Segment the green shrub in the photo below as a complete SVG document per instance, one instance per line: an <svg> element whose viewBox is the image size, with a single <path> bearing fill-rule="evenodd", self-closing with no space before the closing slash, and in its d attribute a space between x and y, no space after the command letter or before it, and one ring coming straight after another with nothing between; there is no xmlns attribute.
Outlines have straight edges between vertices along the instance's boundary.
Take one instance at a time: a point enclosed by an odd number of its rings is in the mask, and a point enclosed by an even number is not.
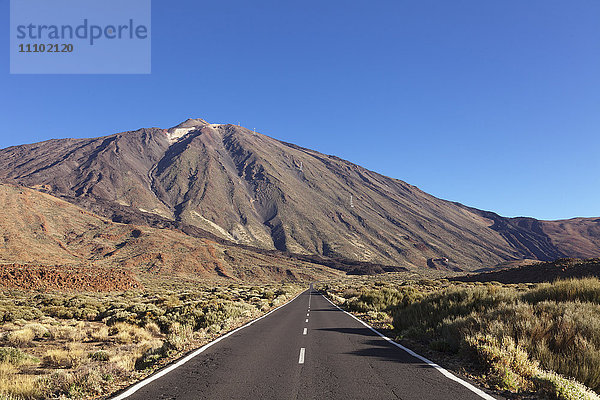
<svg viewBox="0 0 600 400"><path fill-rule="evenodd" d="M107 352L102 350L100 350L89 354L88 357L93 360L102 362L107 361L109 360L109 356Z"/></svg>
<svg viewBox="0 0 600 400"><path fill-rule="evenodd" d="M328 293L338 302L345 302L346 309L372 315L373 311L384 312L392 316L394 329L400 337L411 337L438 351L451 352L470 358L481 367L488 383L494 387L515 392L542 389L561 399L573 398L574 392L586 398L581 390L582 384L600 392L600 280L593 278L568 280L536 285L501 285L495 282L486 284L456 284L443 288L444 282L420 281L417 285L400 283L395 287L371 285L358 290L349 287Z"/></svg>
<svg viewBox="0 0 600 400"><path fill-rule="evenodd" d="M170 354L175 350L174 345L169 341L165 341L161 347L154 349L150 349L146 352L139 358L135 362L135 370L143 370L151 367L155 365L162 359L166 357Z"/></svg>
<svg viewBox="0 0 600 400"><path fill-rule="evenodd" d="M586 278L582 279L577 279L559 280L553 283L547 283L541 284L536 288L523 295L523 299L531 303L536 303L544 301L567 302L587 302L600 304L600 280L596 278Z"/></svg>
<svg viewBox="0 0 600 400"><path fill-rule="evenodd" d="M558 399L565 400L598 400L599 396L578 382L570 379L567 379L553 372L545 371L540 371L535 375L534 380L540 389Z"/></svg>
<svg viewBox="0 0 600 400"><path fill-rule="evenodd" d="M532 389L531 378L537 373L537 363L530 360L527 353L515 343L513 339L509 337L505 337L500 340L494 337L478 334L478 335L466 338L465 342L474 352L478 361L485 369L488 375L488 382L495 388L515 392L526 391Z"/></svg>
<svg viewBox="0 0 600 400"><path fill-rule="evenodd" d="M401 287L403 288L396 289L384 288L376 290L363 290L357 299L350 300L347 306L350 310L359 312L378 311L388 311L393 308L401 306L405 306L413 303L424 297L418 291L411 287Z"/></svg>
<svg viewBox="0 0 600 400"><path fill-rule="evenodd" d="M31 356L16 348L12 347L0 347L0 363L7 363L18 366L24 364L34 362L39 362L36 358Z"/></svg>

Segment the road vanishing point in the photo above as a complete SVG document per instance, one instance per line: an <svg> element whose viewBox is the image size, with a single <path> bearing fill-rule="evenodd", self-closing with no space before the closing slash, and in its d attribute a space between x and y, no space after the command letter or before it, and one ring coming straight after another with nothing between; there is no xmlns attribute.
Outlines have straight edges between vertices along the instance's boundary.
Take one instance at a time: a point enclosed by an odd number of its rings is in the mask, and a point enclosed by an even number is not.
<svg viewBox="0 0 600 400"><path fill-rule="evenodd" d="M179 399L183 400L274 399L379 399L444 399L453 400L498 399L425 359L396 344L333 304L313 289L309 289L285 305L211 343L117 395L114 400Z"/></svg>

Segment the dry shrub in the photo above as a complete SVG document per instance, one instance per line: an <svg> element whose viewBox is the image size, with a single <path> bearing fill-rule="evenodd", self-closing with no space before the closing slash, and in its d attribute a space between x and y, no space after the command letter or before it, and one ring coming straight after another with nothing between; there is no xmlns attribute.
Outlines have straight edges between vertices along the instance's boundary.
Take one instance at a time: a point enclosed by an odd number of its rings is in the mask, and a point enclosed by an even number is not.
<svg viewBox="0 0 600 400"><path fill-rule="evenodd" d="M59 322L54 318L49 316L44 316L40 318L40 323L44 325L55 325Z"/></svg>
<svg viewBox="0 0 600 400"><path fill-rule="evenodd" d="M188 325L182 325L179 323L175 323L171 326L171 330L167 337L167 342L176 350L180 350L184 349L187 345L193 338L193 329Z"/></svg>
<svg viewBox="0 0 600 400"><path fill-rule="evenodd" d="M48 366L58 368L72 368L80 365L84 358L85 353L81 345L69 344L66 349L49 349L43 359L44 363Z"/></svg>
<svg viewBox="0 0 600 400"><path fill-rule="evenodd" d="M514 287L489 284L446 288L410 299L385 289L364 290L356 300L349 302L348 308L364 312L370 309L383 309L394 316L393 325L401 336L411 336L437 350L457 352L464 348L474 350L464 354L474 354L481 365L487 370L486 379L491 386L514 391L528 390L543 381L535 378L542 371L552 371L563 376L572 378L596 391L600 390L600 279L574 279L518 289ZM554 379L547 378L544 382L554 381L555 391L553 395L563 398L556 388L567 387L576 392L577 386L569 384L569 379L562 377ZM530 368L539 363L535 373Z"/></svg>
<svg viewBox="0 0 600 400"><path fill-rule="evenodd" d="M581 279L574 279L558 280L552 283L544 283L539 285L524 296L525 300L532 303L536 303L544 301L567 302L587 302L600 304L600 280L597 278L585 278Z"/></svg>
<svg viewBox="0 0 600 400"><path fill-rule="evenodd" d="M354 297L358 297L360 294L360 292L354 288L346 288L341 292L343 298L348 299Z"/></svg>
<svg viewBox="0 0 600 400"><path fill-rule="evenodd" d="M92 341L101 342L105 342L109 340L109 329L106 325L103 325L99 326L95 326L88 330L87 335Z"/></svg>
<svg viewBox="0 0 600 400"><path fill-rule="evenodd" d="M5 335L4 339L8 344L12 346L21 347L28 346L35 338L35 332L30 328L22 328L9 332Z"/></svg>
<svg viewBox="0 0 600 400"><path fill-rule="evenodd" d="M33 331L34 335L34 339L40 339L49 337L49 331L48 327L40 323L30 323L25 326L24 329L30 329Z"/></svg>
<svg viewBox="0 0 600 400"><path fill-rule="evenodd" d="M0 380L6 377L6 376L14 374L18 372L18 367L17 369L16 364L8 362L0 362Z"/></svg>
<svg viewBox="0 0 600 400"><path fill-rule="evenodd" d="M152 339L152 335L147 330L136 325L132 325L122 322L117 323L109 329L109 334L117 343L126 344L135 343L139 343L143 341L148 341Z"/></svg>
<svg viewBox="0 0 600 400"><path fill-rule="evenodd" d="M597 394L575 380L568 379L553 372L545 371L539 371L534 378L541 390L542 391L557 399L572 400L599 400L600 398Z"/></svg>
<svg viewBox="0 0 600 400"><path fill-rule="evenodd" d="M45 326L39 323L30 323L21 328L13 330L5 334L4 339L7 343L13 346L22 347L30 345L33 340L37 340L50 337L49 329Z"/></svg>
<svg viewBox="0 0 600 400"><path fill-rule="evenodd" d="M466 338L466 343L474 350L481 365L485 366L488 376L488 382L495 388L515 392L526 391L533 388L531 378L536 374L538 366L536 362L529 360L527 353L515 343L513 339L509 337L505 337L499 340L494 337L480 334L475 336Z"/></svg>
<svg viewBox="0 0 600 400"><path fill-rule="evenodd" d="M160 328L155 322L148 322L144 327L150 334L156 337L158 337L161 335Z"/></svg>
<svg viewBox="0 0 600 400"><path fill-rule="evenodd" d="M11 399L37 399L42 397L43 393L43 389L38 379L33 376L18 374L18 370L13 364L2 362L0 365L0 398Z"/></svg>
<svg viewBox="0 0 600 400"><path fill-rule="evenodd" d="M84 323L80 322L72 326L73 325L54 326L49 328L49 334L52 339L59 340L65 340L71 342L80 342L84 340L86 336L86 333L84 329Z"/></svg>
<svg viewBox="0 0 600 400"><path fill-rule="evenodd" d="M68 372L60 370L46 377L44 382L49 392L54 393L53 397L64 398L88 398L106 393L110 388L107 384L118 379L127 377L127 372L121 368L112 363L109 363L98 366L82 366L74 370Z"/></svg>
<svg viewBox="0 0 600 400"><path fill-rule="evenodd" d="M122 347L115 351L110 352L110 361L120 368L129 371L135 370L136 361L142 357L145 354L153 350L161 348L163 344L162 340L158 339L151 339L135 344L131 344Z"/></svg>
<svg viewBox="0 0 600 400"><path fill-rule="evenodd" d="M256 307L251 305L252 298L264 309L270 300L276 305L300 290L295 286L270 286L266 289L235 285L225 288L202 287L197 285L182 291L178 284L166 287L162 283L141 297L139 293L99 294L77 295L70 299L61 294L0 293L0 316L6 317L0 333L0 400L59 398L101 398L130 379L133 371L154 366L186 349L211 327L211 333L219 333L239 323L240 318L246 318L260 314ZM36 348L44 362L34 366L39 360L24 353L22 347L34 344L37 340L44 340ZM88 320L90 315L97 316L97 322ZM26 305L19 308L14 305L18 302Z"/></svg>

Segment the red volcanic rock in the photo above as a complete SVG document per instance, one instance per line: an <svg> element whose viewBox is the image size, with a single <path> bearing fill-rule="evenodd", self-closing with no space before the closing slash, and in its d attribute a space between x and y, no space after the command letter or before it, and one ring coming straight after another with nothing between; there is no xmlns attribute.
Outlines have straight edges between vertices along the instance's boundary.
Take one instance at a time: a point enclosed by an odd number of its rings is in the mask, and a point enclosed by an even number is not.
<svg viewBox="0 0 600 400"><path fill-rule="evenodd" d="M7 288L17 288L31 290L52 290L86 292L122 291L143 288L131 270L90 267L28 265L14 264L7 265L0 265L0 286Z"/></svg>

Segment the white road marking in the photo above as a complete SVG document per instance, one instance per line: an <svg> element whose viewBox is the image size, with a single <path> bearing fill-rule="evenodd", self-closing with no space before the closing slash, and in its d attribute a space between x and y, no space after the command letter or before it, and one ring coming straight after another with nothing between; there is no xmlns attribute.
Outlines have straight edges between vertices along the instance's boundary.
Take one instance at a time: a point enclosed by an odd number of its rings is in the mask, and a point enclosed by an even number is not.
<svg viewBox="0 0 600 400"><path fill-rule="evenodd" d="M303 331L303 335L307 335L307 328L305 327Z"/></svg>
<svg viewBox="0 0 600 400"><path fill-rule="evenodd" d="M305 352L305 348L301 348L300 350L299 359L299 364L304 364Z"/></svg>
<svg viewBox="0 0 600 400"><path fill-rule="evenodd" d="M307 313L307 318L309 315L309 313Z"/></svg>
<svg viewBox="0 0 600 400"><path fill-rule="evenodd" d="M339 310L347 314L391 344L403 350L412 356L424 362L437 370L446 377L462 385L484 399L489 400L496 400L496 399L478 388L456 376L437 364L407 348L400 344L395 342L355 316L339 307L328 299L327 297L323 296L324 298Z"/></svg>
<svg viewBox="0 0 600 400"><path fill-rule="evenodd" d="M309 320L308 321L308 317L305 321L307 324Z"/></svg>
<svg viewBox="0 0 600 400"><path fill-rule="evenodd" d="M124 392L115 397L111 400L121 400L130 396L145 386L183 365L215 344L241 330L268 316L268 315L289 304L299 297L304 291L286 303L274 309L260 317L242 326L235 329L207 344L196 350L178 361L155 374L137 383Z"/></svg>

